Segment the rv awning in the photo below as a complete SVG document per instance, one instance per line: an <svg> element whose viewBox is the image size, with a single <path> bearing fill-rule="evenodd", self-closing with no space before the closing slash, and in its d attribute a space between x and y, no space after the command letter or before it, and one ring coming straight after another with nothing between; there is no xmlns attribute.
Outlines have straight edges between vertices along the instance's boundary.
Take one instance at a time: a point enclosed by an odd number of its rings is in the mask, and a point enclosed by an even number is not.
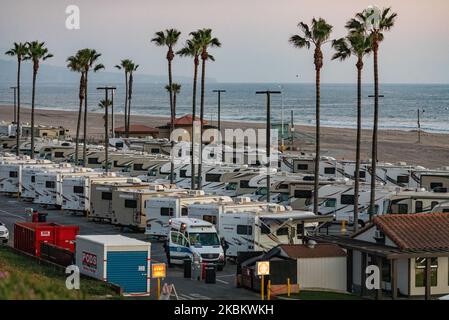
<svg viewBox="0 0 449 320"><path fill-rule="evenodd" d="M297 221L314 222L327 222L332 221L334 220L334 216L330 215L316 215L312 213L274 213L272 214L265 214L258 217L262 220L287 220L289 219Z"/></svg>

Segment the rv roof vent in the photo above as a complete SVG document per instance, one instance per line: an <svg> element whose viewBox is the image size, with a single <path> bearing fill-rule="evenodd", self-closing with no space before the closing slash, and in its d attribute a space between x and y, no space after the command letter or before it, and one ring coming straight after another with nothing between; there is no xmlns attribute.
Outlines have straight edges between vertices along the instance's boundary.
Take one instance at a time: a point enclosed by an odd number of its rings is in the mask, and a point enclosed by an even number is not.
<svg viewBox="0 0 449 320"><path fill-rule="evenodd" d="M149 186L149 190L160 191L164 190L164 186L159 184L150 184Z"/></svg>
<svg viewBox="0 0 449 320"><path fill-rule="evenodd" d="M275 204L268 204L267 208L269 212L277 212L279 208L279 206Z"/></svg>
<svg viewBox="0 0 449 320"><path fill-rule="evenodd" d="M293 208L290 206L285 206L285 210L288 211L293 211Z"/></svg>
<svg viewBox="0 0 449 320"><path fill-rule="evenodd" d="M236 197L234 200L235 203L238 204L250 203L251 202L251 198L247 197Z"/></svg>
<svg viewBox="0 0 449 320"><path fill-rule="evenodd" d="M193 196L204 196L205 194L203 190L189 190L188 193L188 195Z"/></svg>
<svg viewBox="0 0 449 320"><path fill-rule="evenodd" d="M397 162L397 165L400 166L405 166L408 164L405 162Z"/></svg>
<svg viewBox="0 0 449 320"><path fill-rule="evenodd" d="M309 240L307 243L308 248L313 249L314 249L317 244L317 242L313 240Z"/></svg>

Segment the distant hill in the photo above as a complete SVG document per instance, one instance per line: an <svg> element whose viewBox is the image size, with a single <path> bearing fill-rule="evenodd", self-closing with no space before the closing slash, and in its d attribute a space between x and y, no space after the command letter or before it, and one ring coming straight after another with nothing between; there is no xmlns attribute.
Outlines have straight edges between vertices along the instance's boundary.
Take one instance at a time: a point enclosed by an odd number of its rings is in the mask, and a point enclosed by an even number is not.
<svg viewBox="0 0 449 320"><path fill-rule="evenodd" d="M79 75L70 71L64 67L41 64L39 75L39 82L48 82L53 83L57 82L66 83L77 83L79 80ZM17 66L15 60L4 60L0 59L0 82L13 83L16 81L16 74ZM118 72L101 72L96 74L92 74L90 77L90 82L115 83L123 81L123 74ZM167 75L158 75L138 74L138 73L134 75L135 81L153 83L167 83ZM32 69L29 61L23 63L22 74L22 79L23 83L31 82L32 76ZM174 81L182 83L188 83L193 80L189 77L184 77L174 76ZM208 82L216 82L215 79L207 78Z"/></svg>

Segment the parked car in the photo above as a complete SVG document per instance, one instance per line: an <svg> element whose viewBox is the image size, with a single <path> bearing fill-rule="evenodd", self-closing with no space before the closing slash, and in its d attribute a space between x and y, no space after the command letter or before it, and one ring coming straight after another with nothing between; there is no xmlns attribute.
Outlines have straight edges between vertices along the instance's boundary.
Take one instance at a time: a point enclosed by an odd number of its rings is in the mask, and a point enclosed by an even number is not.
<svg viewBox="0 0 449 320"><path fill-rule="evenodd" d="M5 225L1 222L0 223L0 243L2 243L6 244L8 242L9 238L9 232Z"/></svg>

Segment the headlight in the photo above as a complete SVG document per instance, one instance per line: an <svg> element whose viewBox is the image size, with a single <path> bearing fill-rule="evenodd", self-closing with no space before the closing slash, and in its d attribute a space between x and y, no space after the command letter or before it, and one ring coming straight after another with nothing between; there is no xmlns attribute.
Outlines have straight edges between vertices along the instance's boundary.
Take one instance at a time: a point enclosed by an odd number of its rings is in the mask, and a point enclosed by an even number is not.
<svg viewBox="0 0 449 320"><path fill-rule="evenodd" d="M219 260L222 260L220 261L224 260L224 254L221 253L219 256Z"/></svg>

